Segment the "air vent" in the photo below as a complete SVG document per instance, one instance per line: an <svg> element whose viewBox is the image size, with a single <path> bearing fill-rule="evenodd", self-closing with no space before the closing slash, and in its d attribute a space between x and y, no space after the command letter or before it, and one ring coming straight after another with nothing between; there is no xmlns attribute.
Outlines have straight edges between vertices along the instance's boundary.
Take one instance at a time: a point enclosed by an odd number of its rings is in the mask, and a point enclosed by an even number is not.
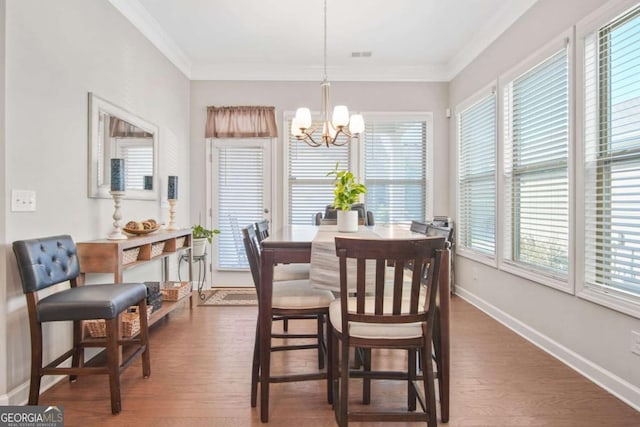
<svg viewBox="0 0 640 427"><path fill-rule="evenodd" d="M372 56L372 52L370 51L359 51L357 52L352 52L351 55L352 58L366 57L370 57Z"/></svg>

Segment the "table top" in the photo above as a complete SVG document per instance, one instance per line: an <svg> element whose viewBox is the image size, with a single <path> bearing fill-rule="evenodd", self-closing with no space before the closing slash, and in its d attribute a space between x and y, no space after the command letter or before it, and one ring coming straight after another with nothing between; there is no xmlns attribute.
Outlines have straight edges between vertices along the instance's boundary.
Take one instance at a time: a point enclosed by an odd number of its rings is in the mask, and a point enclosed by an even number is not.
<svg viewBox="0 0 640 427"><path fill-rule="evenodd" d="M264 248L277 247L284 245L288 247L298 247L302 248L309 247L311 243L316 237L320 233L326 232L333 237L337 236L346 237L376 239L399 239L432 238L423 234L410 231L408 224L382 224L384 225L366 226L359 226L358 232L352 233L348 233L338 232L337 225L295 225L287 226L274 230L270 230L270 236L262 242Z"/></svg>

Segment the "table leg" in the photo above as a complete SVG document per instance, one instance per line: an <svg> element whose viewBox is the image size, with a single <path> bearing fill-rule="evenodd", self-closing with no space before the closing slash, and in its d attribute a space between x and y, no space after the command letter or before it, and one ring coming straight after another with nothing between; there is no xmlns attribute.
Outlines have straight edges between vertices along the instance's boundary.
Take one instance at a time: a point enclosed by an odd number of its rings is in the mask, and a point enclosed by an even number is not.
<svg viewBox="0 0 640 427"><path fill-rule="evenodd" d="M262 252L261 259L261 271L259 295L259 328L260 382L260 401L261 421L264 423L268 422L269 410L269 388L270 366L270 356L272 317L271 315L274 255L273 251L265 248Z"/></svg>
<svg viewBox="0 0 640 427"><path fill-rule="evenodd" d="M440 321L441 350L440 348L442 370L440 387L441 391L440 396L441 400L440 404L441 408L441 420L444 424L449 421L450 374L450 276L450 250L445 250L442 255L441 266L439 280L439 293L440 305L439 309Z"/></svg>

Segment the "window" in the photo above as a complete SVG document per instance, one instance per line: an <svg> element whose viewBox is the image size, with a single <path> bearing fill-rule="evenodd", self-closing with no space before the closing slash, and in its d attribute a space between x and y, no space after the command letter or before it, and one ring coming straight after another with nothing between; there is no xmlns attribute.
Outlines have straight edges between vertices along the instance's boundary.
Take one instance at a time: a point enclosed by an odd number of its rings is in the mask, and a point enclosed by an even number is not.
<svg viewBox="0 0 640 427"><path fill-rule="evenodd" d="M467 107L463 103L457 116L458 136L458 201L457 246L461 254L483 254L495 259L496 245L496 103L495 87L491 92Z"/></svg>
<svg viewBox="0 0 640 427"><path fill-rule="evenodd" d="M562 48L552 48L553 53L537 64L513 78L503 87L504 115L504 158L503 162L504 208L504 242L503 253L506 264L504 268L519 274L544 275L543 283L568 291L569 261L569 178L568 169L569 147L569 66L568 39L562 39Z"/></svg>
<svg viewBox="0 0 640 427"><path fill-rule="evenodd" d="M585 206L584 219L585 246L584 261L584 287L602 295L618 304L629 307L637 314L640 301L640 50L640 7L636 7L586 35L584 57L584 202Z"/></svg>
<svg viewBox="0 0 640 427"><path fill-rule="evenodd" d="M297 140L290 132L291 125L289 120L286 128L289 129L288 142L288 224L314 224L314 217L317 212L324 213L326 205L333 203L333 178L326 176L328 172L334 169L338 161L341 169L350 169L351 144L340 146L322 147L310 147L306 143Z"/></svg>
<svg viewBox="0 0 640 427"><path fill-rule="evenodd" d="M431 123L430 117L417 118L401 117L379 117L368 115L365 122L365 130L363 135L364 151L364 182L367 187L366 199L367 209L373 212L376 223L395 223L426 219L427 198L431 191L427 190L428 162L427 149Z"/></svg>
<svg viewBox="0 0 640 427"><path fill-rule="evenodd" d="M432 119L429 114L402 114L394 115L368 114L365 118L365 130L359 139L340 147L310 147L288 134L287 154L288 176L288 224L312 224L316 213L324 211L326 205L333 202L333 178L327 175L339 161L341 169L349 169L364 182L368 190L364 198L368 210L373 211L375 223L403 222L427 218L431 190L427 186L429 179L428 154L431 147ZM290 120L284 125L290 130Z"/></svg>

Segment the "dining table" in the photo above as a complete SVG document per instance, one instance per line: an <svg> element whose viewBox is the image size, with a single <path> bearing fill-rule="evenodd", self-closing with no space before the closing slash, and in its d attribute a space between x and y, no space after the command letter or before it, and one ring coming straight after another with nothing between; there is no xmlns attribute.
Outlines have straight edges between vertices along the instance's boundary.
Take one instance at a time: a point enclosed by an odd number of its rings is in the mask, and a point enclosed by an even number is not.
<svg viewBox="0 0 640 427"><path fill-rule="evenodd" d="M262 241L262 245L258 324L259 346L263 348L270 348L271 340L272 318L271 314L274 265L281 264L312 263L312 245L319 233L333 232L337 235L351 235L350 237L358 238L358 233L339 233L336 226L290 225L279 228L272 228L268 237ZM449 250L445 250L442 257L442 265L448 268L440 268L439 289L438 326L440 330L441 341L440 354L441 366L438 366L438 373L440 396L441 422L448 422L449 416L450 349L450 295ZM361 234L370 237L385 239L430 238L422 234L410 231L408 224L385 224L370 226L360 226ZM261 422L268 422L270 358L270 351L261 352L260 365L260 394Z"/></svg>

